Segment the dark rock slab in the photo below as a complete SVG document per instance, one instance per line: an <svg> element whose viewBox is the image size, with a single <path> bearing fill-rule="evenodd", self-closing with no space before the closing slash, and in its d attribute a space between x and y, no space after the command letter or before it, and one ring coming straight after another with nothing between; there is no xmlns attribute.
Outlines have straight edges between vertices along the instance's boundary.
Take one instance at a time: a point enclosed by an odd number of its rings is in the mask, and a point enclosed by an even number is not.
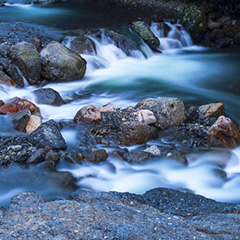
<svg viewBox="0 0 240 240"><path fill-rule="evenodd" d="M58 150L62 150L66 149L66 144L64 139L62 136L58 126L56 122L52 120L49 120L49 121L42 124L34 131L28 136L26 137L28 141L38 148L48 148Z"/></svg>

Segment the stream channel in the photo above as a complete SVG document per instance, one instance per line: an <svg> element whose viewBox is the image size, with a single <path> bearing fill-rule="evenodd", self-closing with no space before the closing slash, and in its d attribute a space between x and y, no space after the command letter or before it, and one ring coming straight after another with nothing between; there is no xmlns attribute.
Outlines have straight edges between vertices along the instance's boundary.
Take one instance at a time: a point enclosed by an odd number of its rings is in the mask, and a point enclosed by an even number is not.
<svg viewBox="0 0 240 240"><path fill-rule="evenodd" d="M71 96L86 93L87 97L79 98L59 107L37 104L45 121L50 119L71 121L78 110L89 103L99 107L111 102L115 108L133 106L144 98L149 97L155 98L161 96L178 97L186 104L218 102L224 102L226 115L240 123L240 115L239 98L240 88L238 84L240 73L240 53L235 51L218 51L193 45L190 36L183 29L176 31L176 26L165 22L172 29L167 38L163 36L163 31L156 28L156 24L152 23L152 29L160 39L161 43L160 49L163 53L154 53L142 42L142 51L134 52L128 56L102 35L102 41L93 40L96 46L96 54L82 55L87 61L87 71L85 76L82 80L66 83L57 83L45 85L59 92L63 99L67 99ZM77 187L67 188L58 183L49 171L32 166L23 168L19 166L1 168L0 175L0 205L5 206L9 205L10 198L20 192L29 190L34 191L47 198L65 197L78 187L91 190L130 192L142 194L148 190L157 187L167 187L177 189L188 189L197 194L223 202L240 202L240 146L233 150L214 149L208 152L194 151L187 154L188 166L184 166L177 162L161 159L138 164L132 164L112 158L101 164L65 165L59 164L57 171L70 171L78 180ZM64 1L57 4L40 6L16 4L8 4L0 9L0 22L21 22L30 23L36 27L40 28L48 34L57 39L64 38L68 30L106 27L111 26L127 27L129 21L139 19L138 15L125 9L109 9L109 5L103 5L104 1L81 1L76 5ZM36 87L30 86L20 89L0 85L0 99L7 100L16 96L35 102L34 97L30 94ZM0 135L16 134L5 117L0 117ZM62 133L69 147L74 146L78 134L73 130L63 130ZM157 139L146 144L144 146L156 145L162 148L171 148L176 143L164 141L164 139ZM222 178L217 172L219 161L225 163L224 171L227 177ZM114 146L98 146L110 152L114 150ZM128 147L129 151L144 147L139 145ZM62 42L66 45L70 44L71 37Z"/></svg>

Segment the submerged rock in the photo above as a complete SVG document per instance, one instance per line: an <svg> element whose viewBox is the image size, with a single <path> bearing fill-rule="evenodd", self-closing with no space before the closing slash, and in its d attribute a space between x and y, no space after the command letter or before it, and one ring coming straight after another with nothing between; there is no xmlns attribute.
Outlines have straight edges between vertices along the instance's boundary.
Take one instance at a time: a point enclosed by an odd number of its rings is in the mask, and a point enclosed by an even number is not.
<svg viewBox="0 0 240 240"><path fill-rule="evenodd" d="M51 82L65 82L82 79L85 73L86 67L86 62L81 56L70 50L63 45L55 41L51 41L46 47L41 50L40 54L42 65L42 74L44 78Z"/></svg>
<svg viewBox="0 0 240 240"><path fill-rule="evenodd" d="M141 21L138 21L131 23L130 28L143 39L147 44L151 48L155 50L156 49L160 46L160 42L159 40L154 34L151 30L149 26L145 23Z"/></svg>
<svg viewBox="0 0 240 240"><path fill-rule="evenodd" d="M237 147L238 143L240 140L240 134L237 127L235 125L230 118L228 118L224 116L220 116L214 124L212 125L207 134L209 137L210 144L215 147L232 148L233 148Z"/></svg>
<svg viewBox="0 0 240 240"><path fill-rule="evenodd" d="M135 108L143 109L147 109L153 112L155 117L156 117L157 121L154 125L159 128L161 129L165 129L175 125L179 125L181 123L185 120L185 107L183 103L180 99L174 98L164 97L160 97L155 99L153 98L148 98L144 99L137 104Z"/></svg>

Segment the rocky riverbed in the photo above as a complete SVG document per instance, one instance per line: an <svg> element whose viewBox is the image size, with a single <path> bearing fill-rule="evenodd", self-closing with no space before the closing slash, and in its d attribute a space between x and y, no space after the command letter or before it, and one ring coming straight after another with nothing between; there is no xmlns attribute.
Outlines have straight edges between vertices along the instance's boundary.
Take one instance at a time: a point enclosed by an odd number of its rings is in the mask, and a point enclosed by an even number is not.
<svg viewBox="0 0 240 240"><path fill-rule="evenodd" d="M0 52L0 82L5 86L12 86L23 89L27 85L39 86L33 93L36 104L27 99L17 97L2 101L0 96L0 113L13 129L13 134L6 134L0 137L0 167L5 168L17 165L26 166L33 165L54 171L58 163L82 164L86 162L98 164L112 157L130 163L138 164L148 160L173 159L183 165L188 165L186 154L195 150L205 151L214 147L232 149L238 146L240 139L238 124L226 116L223 102L203 104L199 103L185 105L179 98L159 96L158 98L144 98L134 106L115 107L111 102L99 108L91 104L80 108L72 119L42 121L41 109L37 104L44 104L61 107L74 100L74 95L64 100L59 93L45 85L50 83L80 80L84 77L87 61L78 54L94 53L96 47L93 39L102 37L102 32L129 57L133 51L141 51L139 42L143 41L155 52L160 53L159 41L151 30L148 21L136 21L129 24L131 33L117 29L96 29L70 31L67 37L61 41L47 36L36 27L21 23L1 23ZM24 192L12 198L10 207L0 209L0 239L239 239L240 208L239 204L220 203L192 193L188 190L179 191L162 188L158 188L141 195L127 193L86 191L82 190L73 193L66 199L52 199L50 202L33 192ZM210 10L202 21L206 21L208 25L199 30L210 34L222 32L221 37L212 38L195 32L196 28L192 26L187 27L192 33L197 42L207 46L226 47L239 45L237 38L239 34L234 30L234 35L226 35L229 27L238 27L239 18L234 14L225 21L222 16L217 15L217 10ZM53 177L63 185L74 188L77 180L70 173L59 172ZM176 10L174 18L184 13L182 20L189 15L184 5L175 1L164 4L172 14L172 7ZM68 146L61 132L75 130L77 137L74 146ZM164 146L144 146L148 141L162 139L171 144L171 148ZM226 176L224 170L226 163L219 162L219 175L223 180ZM139 1L138 7L143 5L156 7L157 1ZM203 8L198 4L188 9L193 14L192 8ZM127 148L142 143L142 148ZM188 17L186 23L202 24L200 22L190 21ZM135 7L135 1L123 3ZM113 148L115 151L107 152L105 148ZM165 34L171 30L165 25ZM154 15L155 20L160 20L159 16Z"/></svg>

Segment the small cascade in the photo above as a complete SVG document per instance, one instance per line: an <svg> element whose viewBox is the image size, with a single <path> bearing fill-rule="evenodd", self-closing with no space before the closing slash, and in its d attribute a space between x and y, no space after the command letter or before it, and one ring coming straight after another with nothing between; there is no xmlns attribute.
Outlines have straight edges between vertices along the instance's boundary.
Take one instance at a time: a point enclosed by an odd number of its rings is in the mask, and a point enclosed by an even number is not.
<svg viewBox="0 0 240 240"><path fill-rule="evenodd" d="M153 32L159 39L161 43L159 49L165 51L163 50L167 50L179 48L189 47L193 45L193 43L189 34L183 27L181 24L172 24L168 22L160 23L153 22L151 26L151 29Z"/></svg>

